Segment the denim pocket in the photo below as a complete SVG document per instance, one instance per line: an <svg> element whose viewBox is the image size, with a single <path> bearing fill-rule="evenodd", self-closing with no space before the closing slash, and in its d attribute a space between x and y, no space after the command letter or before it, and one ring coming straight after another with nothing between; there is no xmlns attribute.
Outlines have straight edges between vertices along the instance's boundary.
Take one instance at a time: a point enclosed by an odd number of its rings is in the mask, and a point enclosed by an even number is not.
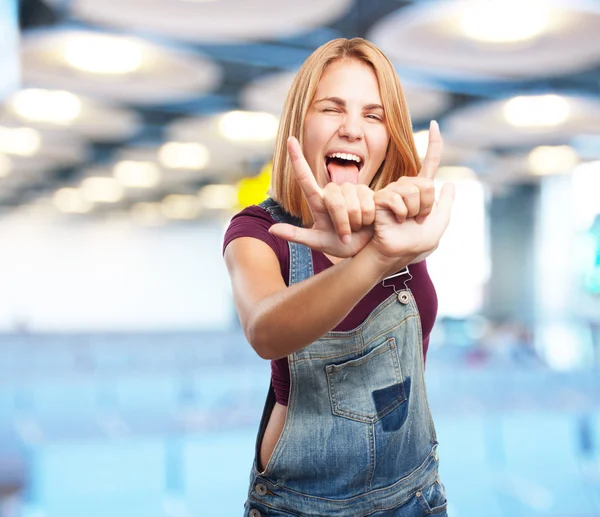
<svg viewBox="0 0 600 517"><path fill-rule="evenodd" d="M438 478L434 483L427 488L416 493L416 497L420 504L423 508L427 515L432 514L445 514L447 507L447 502L445 490Z"/></svg>
<svg viewBox="0 0 600 517"><path fill-rule="evenodd" d="M325 367L331 405L333 413L339 416L366 423L374 423L406 401L406 396L395 339L391 337L362 356L337 364L330 364Z"/></svg>

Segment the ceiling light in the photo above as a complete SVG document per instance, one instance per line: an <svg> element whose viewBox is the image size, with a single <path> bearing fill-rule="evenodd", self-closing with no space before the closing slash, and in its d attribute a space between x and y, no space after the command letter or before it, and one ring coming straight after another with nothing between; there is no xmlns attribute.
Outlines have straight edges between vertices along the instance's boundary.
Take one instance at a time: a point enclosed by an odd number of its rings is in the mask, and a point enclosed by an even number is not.
<svg viewBox="0 0 600 517"><path fill-rule="evenodd" d="M505 0L496 2L488 0L473 0L461 4L463 10L460 16L459 25L463 33L469 38L483 42L498 43L509 43L528 40L540 35L548 28L550 16L548 8L539 0Z"/></svg>
<svg viewBox="0 0 600 517"><path fill-rule="evenodd" d="M92 203L83 196L80 190L73 188L61 188L54 193L53 202L57 209L65 213L86 213L90 211L92 207Z"/></svg>
<svg viewBox="0 0 600 517"><path fill-rule="evenodd" d="M113 203L117 202L123 198L123 191L122 186L118 183L116 179L108 177L89 177L84 180L81 185L81 189L83 194L86 199L92 202Z"/></svg>
<svg viewBox="0 0 600 517"><path fill-rule="evenodd" d="M97 34L79 34L71 37L64 45L64 56L67 63L71 66L82 71L96 74L111 75L127 74L138 70L142 64L142 49L140 44L121 37Z"/></svg>
<svg viewBox="0 0 600 517"><path fill-rule="evenodd" d="M39 132L30 128L16 128L0 127L0 152L22 156L32 156L38 152L41 146L41 138Z"/></svg>
<svg viewBox="0 0 600 517"><path fill-rule="evenodd" d="M570 146L562 145L564 146L541 146L537 147L530 152L528 158L528 162L532 173L536 175L544 175L562 173L567 172L577 165L579 158L577 152Z"/></svg>
<svg viewBox="0 0 600 517"><path fill-rule="evenodd" d="M503 113L506 121L512 125L518 127L535 127L556 126L564 122L569 117L570 107L568 101L564 98L558 95L548 94L549 95L529 96L518 96L509 100L504 104Z"/></svg>
<svg viewBox="0 0 600 517"><path fill-rule="evenodd" d="M161 204L161 212L167 217L171 219L195 219L200 215L201 211L200 203L197 197L192 195L181 195L173 194L165 197Z"/></svg>
<svg viewBox="0 0 600 517"><path fill-rule="evenodd" d="M238 204L238 189L232 185L208 185L199 190L199 199L202 206L207 209L234 209Z"/></svg>
<svg viewBox="0 0 600 517"><path fill-rule="evenodd" d="M159 160L167 167L177 169L185 169L200 170L206 167L210 158L210 154L206 146L199 143L191 142L169 142L162 145L158 153Z"/></svg>
<svg viewBox="0 0 600 517"><path fill-rule="evenodd" d="M10 174L12 167L12 163L10 159L5 155L0 153L0 178L6 177Z"/></svg>
<svg viewBox="0 0 600 517"><path fill-rule="evenodd" d="M81 102L78 97L66 91L55 91L31 88L19 91L12 98L11 103L15 112L19 117L33 121L46 122L60 124L68 124L78 117L81 111Z"/></svg>
<svg viewBox="0 0 600 517"><path fill-rule="evenodd" d="M120 184L126 187L143 188L150 188L155 186L159 183L160 177L160 171L156 165L152 162L124 160L115 165L113 171L115 177Z"/></svg>
<svg viewBox="0 0 600 517"><path fill-rule="evenodd" d="M232 111L222 116L219 123L220 130L225 137L231 140L236 141L261 142L273 140L277 134L278 126L278 118L269 113L259 112Z"/></svg>

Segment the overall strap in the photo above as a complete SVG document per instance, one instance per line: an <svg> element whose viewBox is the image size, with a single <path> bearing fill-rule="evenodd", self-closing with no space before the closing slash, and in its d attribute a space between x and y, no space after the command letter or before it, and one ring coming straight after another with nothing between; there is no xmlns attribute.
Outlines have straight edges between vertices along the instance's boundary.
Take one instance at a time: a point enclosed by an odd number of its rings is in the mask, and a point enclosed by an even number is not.
<svg viewBox="0 0 600 517"><path fill-rule="evenodd" d="M296 243L288 242L290 259L289 268L289 286L311 277L314 275L312 256L311 249L304 245ZM302 223L299 219L284 211L278 203L270 197L258 206L269 212L273 219L280 223L286 223L301 227Z"/></svg>

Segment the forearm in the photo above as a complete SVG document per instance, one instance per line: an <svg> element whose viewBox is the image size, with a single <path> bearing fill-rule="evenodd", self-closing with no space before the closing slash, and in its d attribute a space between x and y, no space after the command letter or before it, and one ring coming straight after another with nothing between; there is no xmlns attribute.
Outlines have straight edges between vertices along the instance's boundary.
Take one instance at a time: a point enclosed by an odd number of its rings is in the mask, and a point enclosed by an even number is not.
<svg viewBox="0 0 600 517"><path fill-rule="evenodd" d="M371 246L367 246L355 256L347 259L304 281L277 292L263 299L253 312L253 316L248 322L245 329L247 337L258 354L265 359L275 359L287 356L306 346L337 326L369 291L386 276L408 264L409 259L404 263L396 258L393 265L383 260Z"/></svg>

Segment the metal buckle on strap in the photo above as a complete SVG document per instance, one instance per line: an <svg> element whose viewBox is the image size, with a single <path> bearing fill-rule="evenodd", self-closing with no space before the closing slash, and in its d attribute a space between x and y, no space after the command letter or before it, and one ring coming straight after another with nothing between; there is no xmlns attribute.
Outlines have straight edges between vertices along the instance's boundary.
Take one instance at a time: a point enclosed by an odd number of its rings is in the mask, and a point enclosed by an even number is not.
<svg viewBox="0 0 600 517"><path fill-rule="evenodd" d="M407 282L413 278L413 277L409 270L408 266L407 266L397 273L383 279L382 284L383 287L392 287L395 294L399 294L394 284L386 284L386 280L388 280L405 275L409 275L404 281L404 286L407 291L411 289L407 286ZM405 301L401 303L406 303Z"/></svg>
<svg viewBox="0 0 600 517"><path fill-rule="evenodd" d="M388 280L407 274L411 275L410 274L408 267L407 265L405 268L393 275L387 277L382 280L384 281Z"/></svg>

